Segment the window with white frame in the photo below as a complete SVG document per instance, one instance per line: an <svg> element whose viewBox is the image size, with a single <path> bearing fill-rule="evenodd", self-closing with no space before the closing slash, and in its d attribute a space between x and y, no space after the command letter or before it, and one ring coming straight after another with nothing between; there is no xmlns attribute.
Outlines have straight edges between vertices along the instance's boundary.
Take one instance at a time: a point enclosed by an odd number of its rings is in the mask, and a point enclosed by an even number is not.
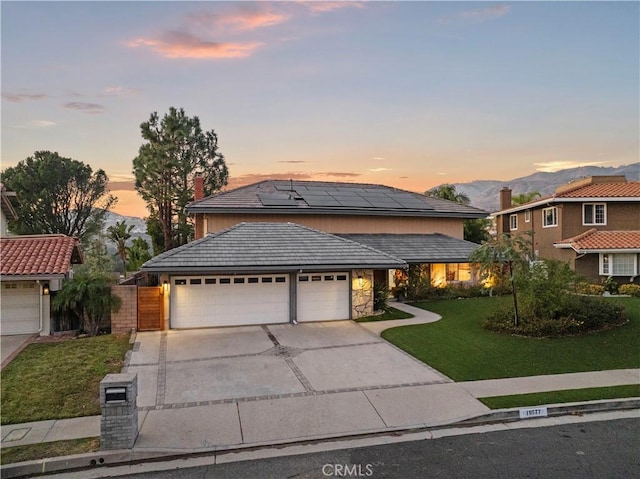
<svg viewBox="0 0 640 479"><path fill-rule="evenodd" d="M531 210L525 210L524 215L524 219L526 223L529 223L531 220Z"/></svg>
<svg viewBox="0 0 640 479"><path fill-rule="evenodd" d="M553 227L558 225L557 207L552 207L542 209L542 217L543 227Z"/></svg>
<svg viewBox="0 0 640 479"><path fill-rule="evenodd" d="M511 230L517 230L518 228L518 219L517 214L511 214L509 218L510 231Z"/></svg>
<svg viewBox="0 0 640 479"><path fill-rule="evenodd" d="M588 203L583 205L583 225L606 225L606 203Z"/></svg>
<svg viewBox="0 0 640 479"><path fill-rule="evenodd" d="M600 275L605 276L637 276L637 263L638 255L633 253L600 253Z"/></svg>

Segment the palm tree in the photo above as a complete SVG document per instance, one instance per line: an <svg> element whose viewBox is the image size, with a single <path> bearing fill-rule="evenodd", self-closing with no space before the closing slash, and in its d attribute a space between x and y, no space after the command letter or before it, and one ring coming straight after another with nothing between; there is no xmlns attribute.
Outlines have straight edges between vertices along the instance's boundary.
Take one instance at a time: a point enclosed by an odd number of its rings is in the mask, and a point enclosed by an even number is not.
<svg viewBox="0 0 640 479"><path fill-rule="evenodd" d="M517 195L512 198L512 204L513 206L526 204L542 196L538 191L531 191L533 192L524 193Z"/></svg>
<svg viewBox="0 0 640 479"><path fill-rule="evenodd" d="M425 191L424 195L428 196L443 199L457 203L464 204L470 204L470 198L465 193L461 192L457 192L455 186L451 184L444 184Z"/></svg>
<svg viewBox="0 0 640 479"><path fill-rule="evenodd" d="M126 245L126 241L131 238L131 232L135 225L127 225L125 220L123 220L107 228L107 238L115 244L117 248L117 253L121 258L123 265L123 275L126 276L127 254L128 253Z"/></svg>

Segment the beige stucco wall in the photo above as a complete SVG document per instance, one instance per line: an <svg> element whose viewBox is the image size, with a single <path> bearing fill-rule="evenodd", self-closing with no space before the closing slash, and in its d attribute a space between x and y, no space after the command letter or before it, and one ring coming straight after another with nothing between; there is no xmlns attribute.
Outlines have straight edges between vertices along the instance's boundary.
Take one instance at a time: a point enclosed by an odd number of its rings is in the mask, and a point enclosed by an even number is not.
<svg viewBox="0 0 640 479"><path fill-rule="evenodd" d="M291 222L329 233L359 233L418 234L439 233L463 240L463 219L441 218L354 216L307 215L259 214L210 214L206 216L205 226L208 233L213 233L230 227L242 222Z"/></svg>

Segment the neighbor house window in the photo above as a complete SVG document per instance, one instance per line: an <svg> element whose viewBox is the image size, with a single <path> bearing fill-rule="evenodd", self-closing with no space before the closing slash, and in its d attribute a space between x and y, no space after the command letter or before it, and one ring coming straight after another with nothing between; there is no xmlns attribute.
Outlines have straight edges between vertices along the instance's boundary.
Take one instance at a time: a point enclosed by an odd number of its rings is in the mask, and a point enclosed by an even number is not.
<svg viewBox="0 0 640 479"><path fill-rule="evenodd" d="M529 210L525 210L524 215L525 222L528 223L531 221L531 211Z"/></svg>
<svg viewBox="0 0 640 479"><path fill-rule="evenodd" d="M550 227L557 226L558 222L557 213L557 207L550 207L548 208L543 208L542 213L543 227Z"/></svg>
<svg viewBox="0 0 640 479"><path fill-rule="evenodd" d="M605 276L636 276L638 271L637 264L637 254L629 253L600 253L600 275Z"/></svg>
<svg viewBox="0 0 640 479"><path fill-rule="evenodd" d="M593 204L583 204L583 225L606 225L606 204L602 203L597 203Z"/></svg>
<svg viewBox="0 0 640 479"><path fill-rule="evenodd" d="M517 230L518 228L518 219L517 214L511 214L509 218L510 230Z"/></svg>

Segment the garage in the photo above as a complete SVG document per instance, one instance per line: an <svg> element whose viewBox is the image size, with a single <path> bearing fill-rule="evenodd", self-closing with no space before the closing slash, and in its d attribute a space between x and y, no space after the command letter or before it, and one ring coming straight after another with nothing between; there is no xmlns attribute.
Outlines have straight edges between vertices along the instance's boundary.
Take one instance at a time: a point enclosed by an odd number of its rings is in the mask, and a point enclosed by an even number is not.
<svg viewBox="0 0 640 479"><path fill-rule="evenodd" d="M301 274L297 275L297 322L304 322L315 321L344 320L350 318L350 305L349 272L330 272L329 273Z"/></svg>
<svg viewBox="0 0 640 479"><path fill-rule="evenodd" d="M181 277L171 277L171 327L175 329L208 327L284 323L289 322L289 277L285 274L278 275L252 275Z"/></svg>
<svg viewBox="0 0 640 479"><path fill-rule="evenodd" d="M2 282L2 299L0 309L0 314L2 318L2 335L8 335L37 333L40 328L40 291L35 281L12 281L12 282Z"/></svg>
<svg viewBox="0 0 640 479"><path fill-rule="evenodd" d="M197 328L299 322L344 320L373 313L373 270L405 268L405 262L388 254L336 236L291 223L241 223L230 228L168 251L151 259L142 266L141 272L157 274L158 284L167 284L170 293L165 297L165 323L171 328ZM350 280L354 275L372 277L352 285Z"/></svg>

